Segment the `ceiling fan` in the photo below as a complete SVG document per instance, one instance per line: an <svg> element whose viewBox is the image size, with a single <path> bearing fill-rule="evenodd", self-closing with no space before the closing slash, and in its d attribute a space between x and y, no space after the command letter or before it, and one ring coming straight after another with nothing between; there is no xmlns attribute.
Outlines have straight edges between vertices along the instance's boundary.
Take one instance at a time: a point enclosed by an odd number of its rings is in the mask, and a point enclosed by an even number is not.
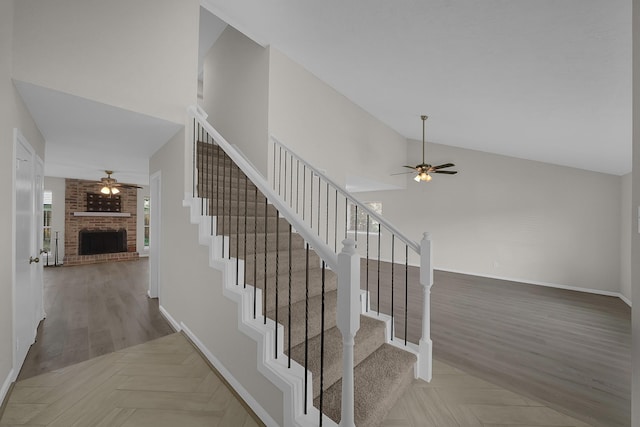
<svg viewBox="0 0 640 427"><path fill-rule="evenodd" d="M425 123L428 116L422 114L421 118L423 122L422 154L422 163L415 166L403 166L406 168L412 169L416 172L408 172L396 174L392 174L395 175L414 173L418 172L414 178L415 182L425 181L427 182L432 180L431 173L447 174L452 175L457 174L457 171L451 171L441 170L451 167L456 166L452 163L447 163L435 166L425 163Z"/></svg>
<svg viewBox="0 0 640 427"><path fill-rule="evenodd" d="M102 177L97 183L102 186L100 193L111 196L120 193L120 191L118 187L123 188L143 188L136 185L118 183L116 179L111 177L114 171L108 170L104 170L107 175L106 177Z"/></svg>

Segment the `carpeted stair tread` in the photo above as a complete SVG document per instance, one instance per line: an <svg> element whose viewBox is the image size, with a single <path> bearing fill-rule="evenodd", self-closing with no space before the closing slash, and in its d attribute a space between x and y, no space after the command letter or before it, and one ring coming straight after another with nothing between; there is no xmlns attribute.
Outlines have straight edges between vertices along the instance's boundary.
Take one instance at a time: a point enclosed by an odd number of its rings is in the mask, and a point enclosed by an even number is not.
<svg viewBox="0 0 640 427"><path fill-rule="evenodd" d="M305 341L305 301L303 300L292 304L291 309L291 346L294 347ZM311 338L321 333L321 295L317 295L309 298L308 315L308 337ZM337 290L325 292L325 318L324 331L328 330L336 325L336 314ZM288 321L288 309L278 309L278 322L285 327L284 342L284 348L288 349L288 331L286 330L289 326ZM275 320L275 310L267 311L267 317Z"/></svg>
<svg viewBox="0 0 640 427"><path fill-rule="evenodd" d="M225 216L234 215L243 217L246 212L248 216L265 216L265 206L264 202L256 205L252 203L246 204L242 201L237 201L225 199L226 200L210 200L208 214L216 216L216 215ZM279 211L271 204L266 204L266 216L277 216Z"/></svg>
<svg viewBox="0 0 640 427"><path fill-rule="evenodd" d="M384 344L368 357L357 365L354 370L355 418L355 424L359 427L374 427L378 426L406 389L412 382L414 378L414 366L417 358L413 354L388 344ZM334 421L339 422L341 415L341 404L342 380L339 380L326 391L323 396L323 412ZM319 407L319 398L315 398L313 406Z"/></svg>
<svg viewBox="0 0 640 427"><path fill-rule="evenodd" d="M266 275L268 283L270 278L276 275L276 268L278 275L288 271L289 267L289 256L288 251L284 251L279 254L275 252L259 253L255 253L254 256L248 256L245 262L247 274L247 279L253 279L254 267L258 281L263 281ZM296 249L291 251L291 271L305 271L307 264L305 249ZM309 250L308 264L309 268L320 268L320 259L314 251ZM265 255L267 259L266 262L266 271L265 268ZM278 261L276 264L276 257Z"/></svg>
<svg viewBox="0 0 640 427"><path fill-rule="evenodd" d="M303 269L302 271L292 271L291 278L291 298L293 303L304 301L306 293L306 288L305 284L306 278L306 273ZM286 313L288 309L288 297L289 277L288 272L278 275L278 305L280 313ZM309 296L314 297L321 294L322 286L322 270L319 268L309 269ZM267 303L267 310L271 311L275 310L275 293L276 277L272 276L268 281ZM333 291L337 289L337 278L336 274L329 270L325 270L325 292ZM249 270L247 273L248 278L247 282L253 282L253 273ZM258 284L258 288L262 289L263 284L263 280L257 280ZM281 314L279 319L283 319Z"/></svg>
<svg viewBox="0 0 640 427"><path fill-rule="evenodd" d="M278 226L280 230L288 230L289 224L285 218L278 218L274 216L265 218L263 215L258 217L252 216L247 216L247 232L253 233L255 226L257 233L264 233L265 229L269 232L275 233L277 222L280 222ZM235 235L236 231L244 232L244 215L237 217L234 212L231 216L227 215L217 218L217 228L218 234L231 235Z"/></svg>
<svg viewBox="0 0 640 427"><path fill-rule="evenodd" d="M367 316L360 316L360 328L356 334L354 352L354 363L357 364L366 358L385 342L385 323ZM324 364L323 387L325 391L342 377L342 335L337 326L326 331L324 341ZM307 362L308 370L312 373L313 383L313 398L318 397L320 392L320 358L321 336L317 335L309 340L308 347L308 358ZM305 346L304 342L291 349L292 358L304 367Z"/></svg>
<svg viewBox="0 0 640 427"><path fill-rule="evenodd" d="M261 253L265 252L265 233L255 233L249 232L245 235L244 233L233 233L229 236L231 253L236 255L236 249L238 249L239 258L244 258L244 250L246 241L247 255L252 255L254 252ZM289 251L289 233L287 229L280 229L278 233L266 233L266 247L268 251L275 251L278 247L281 253ZM291 233L291 246L292 250L300 249L304 249L304 240L298 233Z"/></svg>

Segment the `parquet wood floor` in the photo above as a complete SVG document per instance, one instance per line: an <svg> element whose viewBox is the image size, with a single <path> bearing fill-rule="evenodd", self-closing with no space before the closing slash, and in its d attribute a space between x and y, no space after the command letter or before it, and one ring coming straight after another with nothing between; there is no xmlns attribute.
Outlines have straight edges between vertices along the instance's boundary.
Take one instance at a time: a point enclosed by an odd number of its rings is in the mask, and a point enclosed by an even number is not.
<svg viewBox="0 0 640 427"><path fill-rule="evenodd" d="M187 339L179 332L165 337L17 382L12 391L4 413L0 421L0 427L20 426L29 427L206 427L254 427L261 426L210 367Z"/></svg>

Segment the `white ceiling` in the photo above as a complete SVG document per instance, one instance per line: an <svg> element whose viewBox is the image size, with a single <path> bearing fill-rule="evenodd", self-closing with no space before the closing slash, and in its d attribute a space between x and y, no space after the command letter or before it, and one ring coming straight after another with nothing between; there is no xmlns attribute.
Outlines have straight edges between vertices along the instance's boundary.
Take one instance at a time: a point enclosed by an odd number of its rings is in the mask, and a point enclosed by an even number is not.
<svg viewBox="0 0 640 427"><path fill-rule="evenodd" d="M148 185L149 166L148 161L152 154L181 129L181 125L42 87L19 81L14 81L17 89L46 141L45 156L45 176L98 180L105 175L105 169L114 170L114 176L119 182Z"/></svg>
<svg viewBox="0 0 640 427"><path fill-rule="evenodd" d="M620 175L631 171L631 0L485 0L481 1L447 0L327 0L319 2L292 0L201 0L204 7L263 45L271 44L407 138L421 139L421 114L428 114L427 139L433 142Z"/></svg>

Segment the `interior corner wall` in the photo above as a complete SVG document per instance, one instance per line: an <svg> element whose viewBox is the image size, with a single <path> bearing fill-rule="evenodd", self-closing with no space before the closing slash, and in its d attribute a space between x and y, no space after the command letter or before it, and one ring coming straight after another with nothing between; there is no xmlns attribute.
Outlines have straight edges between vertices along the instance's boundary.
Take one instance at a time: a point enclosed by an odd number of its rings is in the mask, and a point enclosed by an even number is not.
<svg viewBox="0 0 640 427"><path fill-rule="evenodd" d="M185 132L181 131L151 157L150 164L150 174L161 171L161 204L160 257L159 264L161 281L159 291L161 307L167 311L178 324L183 324L190 329L207 348L261 405L279 425L283 425L283 394L257 370L258 351L256 343L237 329L238 315L237 304L223 295L221 272L209 267L209 254L207 248L199 244L198 227L190 223L190 213L182 204L185 194L185 164L179 161L185 154Z"/></svg>
<svg viewBox="0 0 640 427"><path fill-rule="evenodd" d="M52 192L51 243L53 251L55 243L56 233L58 238L58 262L61 264L64 258L65 244L65 191L66 187L64 178L50 177L45 177L44 182L44 190ZM48 263L51 265L54 260L54 254L53 253Z"/></svg>
<svg viewBox="0 0 640 427"><path fill-rule="evenodd" d="M438 269L544 284L569 286L616 294L620 291L620 232L621 186L620 177L436 144L428 144L427 152L434 163L454 162L458 175L435 175L430 183L415 183L409 175L406 190L355 194L361 201L381 201L384 216L418 243L425 231L431 232L434 248L434 266ZM421 142L412 141L407 161L412 164L421 154Z"/></svg>
<svg viewBox="0 0 640 427"><path fill-rule="evenodd" d="M238 147L264 176L267 177L268 118L268 83L269 69L268 50L254 42L232 27L228 25L209 51L204 60L203 81L203 108L209 116L208 120L229 143Z"/></svg>
<svg viewBox="0 0 640 427"><path fill-rule="evenodd" d="M387 126L275 48L270 47L269 86L269 133L319 169L323 170L339 184L346 185L349 174L375 183L404 187L406 181L401 177L390 175L399 171L406 160L407 143L405 138ZM416 127L420 118L416 115Z"/></svg>
<svg viewBox="0 0 640 427"><path fill-rule="evenodd" d="M634 223L636 219L632 218L632 172L621 177L621 233L620 266L621 270L620 277L620 292L628 301L632 301L631 260L631 244L632 235L630 230L633 230Z"/></svg>
<svg viewBox="0 0 640 427"><path fill-rule="evenodd" d="M632 426L640 426L640 286L640 0L632 0L632 54L633 58L632 73L632 90L633 94L632 111L632 124L633 130L632 135L633 153L632 176L632 214L631 243L632 247L631 258L632 301L633 305L632 314L632 391L631 399L632 415Z"/></svg>
<svg viewBox="0 0 640 427"><path fill-rule="evenodd" d="M199 0L115 0L105 1L67 0L22 0L15 3L15 41L13 77L23 81L144 114L183 124L186 106L197 103L197 81Z"/></svg>
<svg viewBox="0 0 640 427"><path fill-rule="evenodd" d="M14 128L18 128L32 146L40 158L44 160L44 152L45 142L20 97L12 81L12 73L14 58L14 13L16 2L12 0L0 1L0 182L12 184L12 173L14 169ZM0 402L4 397L9 383L13 361L13 312L12 304L13 262L14 244L13 237L13 185L4 185L0 191L0 196L4 202L0 204L0 234L5 237L0 244Z"/></svg>

